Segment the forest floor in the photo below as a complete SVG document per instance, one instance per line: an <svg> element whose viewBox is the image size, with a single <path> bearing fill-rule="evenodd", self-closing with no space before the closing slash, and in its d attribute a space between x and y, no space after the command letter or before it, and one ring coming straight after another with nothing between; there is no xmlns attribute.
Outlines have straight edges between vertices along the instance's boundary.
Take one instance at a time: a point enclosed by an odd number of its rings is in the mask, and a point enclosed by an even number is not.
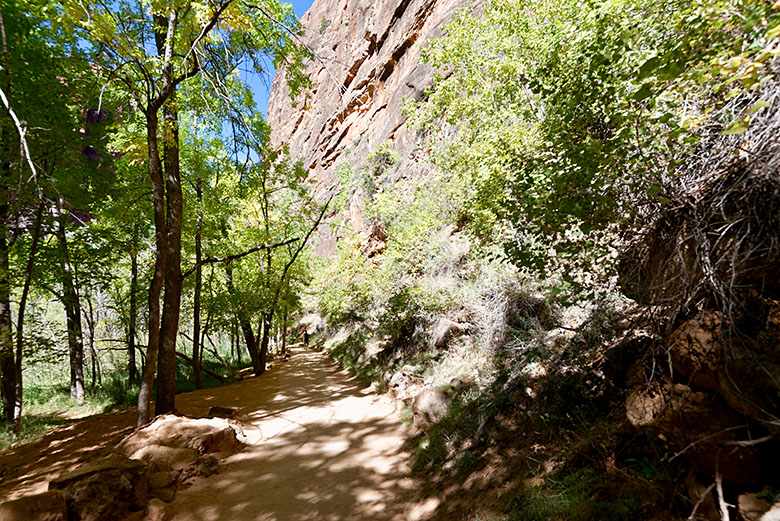
<svg viewBox="0 0 780 521"><path fill-rule="evenodd" d="M411 474L407 428L399 422L398 406L389 397L377 395L353 376L335 365L319 352L296 349L288 362L275 362L275 367L259 378L248 378L228 386L177 395L177 405L179 413L196 417L205 416L211 406L237 407L249 445L242 451L223 460L218 474L195 482L177 493L174 501L166 507L166 518L197 521L228 520L411 520L427 518L439 505L435 499L414 501L421 486ZM57 428L36 442L12 449L0 455L0 498L6 500L47 490L48 481L92 459L132 431L136 411L130 411L81 419Z"/></svg>

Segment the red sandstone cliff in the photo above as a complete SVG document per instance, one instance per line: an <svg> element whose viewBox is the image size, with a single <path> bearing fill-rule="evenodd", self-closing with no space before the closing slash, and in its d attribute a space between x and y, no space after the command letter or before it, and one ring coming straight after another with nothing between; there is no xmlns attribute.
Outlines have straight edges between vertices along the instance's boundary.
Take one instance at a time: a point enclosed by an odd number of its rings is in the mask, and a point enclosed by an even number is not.
<svg viewBox="0 0 780 521"><path fill-rule="evenodd" d="M405 154L414 142L414 131L407 128L402 110L403 99L419 99L434 75L431 67L420 62L421 51L430 37L440 34L441 26L449 20L457 9L474 2L469 0L317 0L301 20L306 30L304 40L317 55L317 59L308 65L307 72L314 82L309 99L293 108L283 75L278 74L273 84L268 105L268 120L272 128L272 141L276 148L287 142L294 158L302 161L310 171L319 194L335 181L335 171L342 162L357 165L381 143L392 140L395 150Z"/></svg>

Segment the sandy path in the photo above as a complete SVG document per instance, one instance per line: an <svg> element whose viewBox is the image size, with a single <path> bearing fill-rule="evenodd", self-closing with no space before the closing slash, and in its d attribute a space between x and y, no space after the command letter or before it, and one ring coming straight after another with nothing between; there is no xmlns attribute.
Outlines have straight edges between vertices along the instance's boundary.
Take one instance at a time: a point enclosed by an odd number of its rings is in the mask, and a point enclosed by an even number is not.
<svg viewBox="0 0 780 521"><path fill-rule="evenodd" d="M197 481L191 486L178 492L174 501L165 510L174 520L201 521L224 520L231 521L378 520L411 521L427 517L438 505L432 502L417 504L410 501L419 485L409 477L410 455L402 448L408 433L398 420L398 410L389 398L372 393L356 379L332 363L321 353L298 349L288 362L280 362L260 378L250 378L229 386L177 395L177 406L180 412L192 416L205 416L211 406L240 407L239 418L244 424L249 446L244 450L223 460L219 474ZM46 490L49 480L76 467L79 463L93 459L132 429L136 413L131 410L121 414L99 416L77 421L57 429L38 442L17 448L0 455L0 501Z"/></svg>
<svg viewBox="0 0 780 521"><path fill-rule="evenodd" d="M224 461L220 473L179 492L170 508L176 520L201 521L224 520L292 521L315 520L404 520L421 518L431 505L414 505L406 502L417 484L409 478L408 455L402 446L407 436L394 405L388 398L374 394L319 353L299 349L292 358L261 378L244 381L232 386L211 390L213 398L204 403L195 392L176 400L182 410L191 414L204 413L211 405L238 406L251 446Z"/></svg>

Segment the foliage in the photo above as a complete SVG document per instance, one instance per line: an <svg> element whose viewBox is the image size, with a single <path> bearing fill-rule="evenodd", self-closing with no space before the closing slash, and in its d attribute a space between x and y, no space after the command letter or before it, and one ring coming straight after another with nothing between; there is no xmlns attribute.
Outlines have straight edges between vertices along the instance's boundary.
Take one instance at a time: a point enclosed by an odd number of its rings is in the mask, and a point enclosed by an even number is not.
<svg viewBox="0 0 780 521"><path fill-rule="evenodd" d="M777 53L778 9L760 1L728 2L634 1L610 0L532 2L524 0L493 0L485 3L483 16L474 16L467 8L447 27L445 36L433 41L424 58L437 69L452 71L438 76L426 100L409 107L418 124L430 130L441 120L457 127L457 139L443 143L436 162L465 179L472 188L466 207L478 235L491 233L501 221L512 225L497 237L505 242L509 255L520 265L547 275L563 264L568 267L558 273L575 289L593 286L593 281L574 280L572 268L610 270L610 258L614 263L614 226L628 226L646 216L648 205L662 205L670 196L663 190L699 139L697 129L711 117L728 133L740 133L750 117L725 121L715 108L743 90L755 89L768 78L764 67Z"/></svg>

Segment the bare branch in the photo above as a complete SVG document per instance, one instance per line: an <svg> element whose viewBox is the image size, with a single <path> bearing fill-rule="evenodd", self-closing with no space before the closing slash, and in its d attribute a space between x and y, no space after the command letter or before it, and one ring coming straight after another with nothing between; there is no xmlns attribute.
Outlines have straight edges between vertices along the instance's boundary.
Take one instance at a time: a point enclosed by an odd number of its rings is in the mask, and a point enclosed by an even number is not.
<svg viewBox="0 0 780 521"><path fill-rule="evenodd" d="M300 240L299 238L294 238L278 243L267 245L261 245L245 251L241 253L219 258L210 258L204 259L199 263L195 265L182 274L182 278L185 279L194 273L199 266L211 264L228 262L239 259L260 251L273 249L285 246Z"/></svg>

